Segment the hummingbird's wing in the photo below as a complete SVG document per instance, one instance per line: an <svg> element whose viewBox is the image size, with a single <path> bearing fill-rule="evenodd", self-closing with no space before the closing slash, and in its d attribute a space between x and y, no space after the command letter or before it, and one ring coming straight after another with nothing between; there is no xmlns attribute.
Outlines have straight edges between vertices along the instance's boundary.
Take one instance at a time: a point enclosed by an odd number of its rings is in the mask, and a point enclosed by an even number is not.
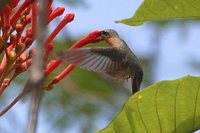
<svg viewBox="0 0 200 133"><path fill-rule="evenodd" d="M103 72L111 76L113 76L113 72L114 73L128 68L128 62L126 58L126 53L122 49L110 47L102 47L98 48L82 48L64 51L57 54L60 58L68 62L69 63L73 64L82 68L84 68L91 71Z"/></svg>

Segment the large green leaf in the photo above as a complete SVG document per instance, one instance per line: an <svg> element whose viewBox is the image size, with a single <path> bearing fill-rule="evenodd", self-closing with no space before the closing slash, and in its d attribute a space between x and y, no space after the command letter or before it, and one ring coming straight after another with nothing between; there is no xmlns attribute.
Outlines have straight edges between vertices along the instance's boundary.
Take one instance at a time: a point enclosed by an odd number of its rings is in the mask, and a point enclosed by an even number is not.
<svg viewBox="0 0 200 133"><path fill-rule="evenodd" d="M96 132L99 133L158 133L160 132L165 133L190 133L199 129L200 129L200 77L187 76L183 78L171 81L162 81L153 85L148 87L132 96L129 99L121 111L106 128Z"/></svg>
<svg viewBox="0 0 200 133"><path fill-rule="evenodd" d="M117 21L117 23L123 23L129 25L140 25L144 23L145 21L158 20L172 18L198 18L200 15L200 1L198 0L144 0L144 1L134 15L130 18Z"/></svg>

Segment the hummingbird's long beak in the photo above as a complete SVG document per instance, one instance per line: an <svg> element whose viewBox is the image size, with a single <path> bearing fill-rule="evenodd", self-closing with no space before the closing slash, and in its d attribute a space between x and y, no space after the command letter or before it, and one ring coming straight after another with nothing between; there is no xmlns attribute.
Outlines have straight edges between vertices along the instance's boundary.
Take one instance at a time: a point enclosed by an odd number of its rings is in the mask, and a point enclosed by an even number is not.
<svg viewBox="0 0 200 133"><path fill-rule="evenodd" d="M94 39L97 40L104 41L103 34L104 30L100 31L100 33L98 37Z"/></svg>
<svg viewBox="0 0 200 133"><path fill-rule="evenodd" d="M95 40L104 41L103 37L102 36L98 36L100 37L95 38Z"/></svg>
<svg viewBox="0 0 200 133"><path fill-rule="evenodd" d="M102 30L101 32L100 30L100 35L95 39L98 39L102 41L104 41L111 37L113 37L108 33L110 32L106 30Z"/></svg>

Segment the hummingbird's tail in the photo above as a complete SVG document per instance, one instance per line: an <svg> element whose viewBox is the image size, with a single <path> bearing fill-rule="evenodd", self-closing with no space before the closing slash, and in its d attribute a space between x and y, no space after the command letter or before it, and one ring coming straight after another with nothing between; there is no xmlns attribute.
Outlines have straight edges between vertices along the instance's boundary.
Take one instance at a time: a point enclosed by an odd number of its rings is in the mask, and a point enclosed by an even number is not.
<svg viewBox="0 0 200 133"><path fill-rule="evenodd" d="M137 73L133 76L135 77L132 77L132 94L137 93L135 92L139 91L140 87L143 77L143 72L139 72L141 73Z"/></svg>

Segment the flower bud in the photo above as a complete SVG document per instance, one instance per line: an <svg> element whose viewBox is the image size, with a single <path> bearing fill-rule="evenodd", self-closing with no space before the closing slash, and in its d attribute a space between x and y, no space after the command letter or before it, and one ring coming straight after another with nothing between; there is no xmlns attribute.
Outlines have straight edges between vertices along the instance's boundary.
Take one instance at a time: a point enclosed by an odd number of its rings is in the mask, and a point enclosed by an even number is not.
<svg viewBox="0 0 200 133"><path fill-rule="evenodd" d="M33 37L32 28L30 26L28 29L27 27L26 33L26 37L28 37L32 38Z"/></svg>
<svg viewBox="0 0 200 133"><path fill-rule="evenodd" d="M30 23L31 21L31 16L29 15L27 15L25 19L26 24L27 23Z"/></svg>
<svg viewBox="0 0 200 133"><path fill-rule="evenodd" d="M26 38L24 43L25 43L27 49L31 44L32 44L33 40L32 38L28 37Z"/></svg>
<svg viewBox="0 0 200 133"><path fill-rule="evenodd" d="M63 14L65 10L65 8L63 7L58 7L52 12L51 13L48 19L48 24L50 22L55 18Z"/></svg>
<svg viewBox="0 0 200 133"><path fill-rule="evenodd" d="M24 62L24 59L22 57L18 57L16 60L16 64L20 64Z"/></svg>
<svg viewBox="0 0 200 133"><path fill-rule="evenodd" d="M19 23L15 25L15 29L18 33L19 32L23 31L23 25Z"/></svg>
<svg viewBox="0 0 200 133"><path fill-rule="evenodd" d="M10 51L8 54L8 64L13 63L16 58L16 52L14 51Z"/></svg>
<svg viewBox="0 0 200 133"><path fill-rule="evenodd" d="M25 44L24 43L20 43L16 46L15 51L17 55L20 54L21 54L21 51L22 53L25 49Z"/></svg>

